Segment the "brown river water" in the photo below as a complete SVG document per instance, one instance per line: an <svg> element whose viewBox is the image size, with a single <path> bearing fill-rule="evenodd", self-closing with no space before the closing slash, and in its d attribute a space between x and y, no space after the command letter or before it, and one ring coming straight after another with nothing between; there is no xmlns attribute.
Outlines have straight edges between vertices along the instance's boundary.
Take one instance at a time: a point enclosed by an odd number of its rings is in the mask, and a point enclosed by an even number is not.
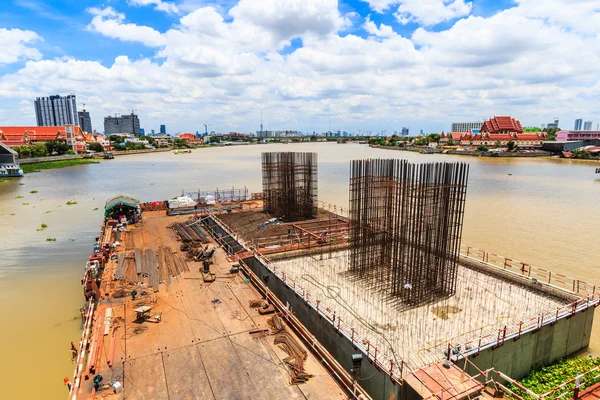
<svg viewBox="0 0 600 400"><path fill-rule="evenodd" d="M142 201L161 200L178 195L182 191L208 190L247 186L253 193L261 190L260 153L264 151L313 151L319 153L319 199L347 207L348 200L349 160L363 158L405 158L414 162L461 161L471 164L462 242L466 244L600 285L600 176L593 173L598 164L554 159L510 159L440 155L424 155L400 151L373 149L357 144L308 143L283 145L263 145L199 149L190 154L159 153L125 156L95 164L28 174L23 179L0 183L0 342L3 346L0 367L0 399L65 399L68 391L62 384L63 377L72 377L73 367L68 349L70 341L79 342L82 322L76 317L84 299L79 279L100 227L104 202L107 197L123 192L138 196ZM600 319L597 314L590 351L600 355ZM45 242L48 237L56 238L56 242ZM49 226L37 232L43 222ZM76 205L65 205L69 201L77 201Z"/></svg>

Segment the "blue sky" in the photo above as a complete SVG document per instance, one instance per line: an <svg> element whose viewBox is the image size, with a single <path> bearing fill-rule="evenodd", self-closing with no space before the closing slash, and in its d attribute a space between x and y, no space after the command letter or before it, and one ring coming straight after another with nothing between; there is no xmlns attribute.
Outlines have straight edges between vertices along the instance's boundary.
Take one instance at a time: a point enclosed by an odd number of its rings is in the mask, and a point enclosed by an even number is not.
<svg viewBox="0 0 600 400"><path fill-rule="evenodd" d="M495 115L511 114L525 125L539 125L559 116L568 129L576 118L600 121L600 114L593 102L600 90L598 63L600 56L600 6L592 0L546 0L386 0L247 0L231 1L177 0L4 0L0 12L0 43L5 50L0 56L0 126L35 124L32 104L35 97L76 92L80 104L86 103L95 128L102 132L102 116L136 109L147 131L165 123L172 132L200 130L205 120L217 131L257 130L262 110L268 125L274 129L327 130L331 119L333 128L349 131L394 131L406 126L413 132L448 130L452 120L480 120Z"/></svg>

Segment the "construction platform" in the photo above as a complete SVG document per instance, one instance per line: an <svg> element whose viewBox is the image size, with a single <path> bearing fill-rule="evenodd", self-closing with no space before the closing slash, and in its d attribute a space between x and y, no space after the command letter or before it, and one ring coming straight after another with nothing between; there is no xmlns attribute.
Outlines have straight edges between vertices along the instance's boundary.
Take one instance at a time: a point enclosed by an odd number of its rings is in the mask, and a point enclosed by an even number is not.
<svg viewBox="0 0 600 400"><path fill-rule="evenodd" d="M554 310L568 304L569 300L525 287L459 265L456 294L419 307L409 307L395 299L389 298L386 294L356 278L348 270L348 251L340 251L332 253L277 261L273 264L292 281L312 294L361 336L380 349L382 357L387 353L403 360L414 370L447 357L448 343L453 348L470 343L483 336L492 335L505 326L512 326L548 310Z"/></svg>
<svg viewBox="0 0 600 400"><path fill-rule="evenodd" d="M103 398L162 399L343 399L349 396L288 325L284 328L307 355L303 372L312 377L301 384L291 384L292 372L285 363L288 356L283 347L274 343L267 320L275 314L262 315L250 303L261 299L261 295L242 272L235 269L223 250L217 246L210 269L215 280L205 283L205 275L201 271L201 263L185 260L179 249L181 244L170 225L187 220L182 216L167 217L164 211L149 211L143 213L143 220L120 233L121 243L105 265L97 303L88 307L89 324L85 325L77 364L70 399ZM157 271L138 274L140 282L130 282L126 279L116 280L118 274L135 276L135 263L120 257L136 249L156 255L171 254L171 264L146 259ZM114 240L108 228L101 241L108 244ZM98 375L103 378L95 390L94 380ZM149 285L157 278L160 284ZM132 298L134 289L138 294Z"/></svg>
<svg viewBox="0 0 600 400"><path fill-rule="evenodd" d="M270 279L268 288L282 300L290 303L304 322L340 361L349 358L353 349L359 349L376 368L372 373L383 372L400 386L380 390L377 384L364 383L366 389L373 398L385 398L391 393L402 398L408 395L397 387L409 385L420 398L439 398L439 392L445 392L444 398L465 398L482 389L470 377L483 377L495 368L515 378L522 378L530 372L588 346L595 307L600 304L600 297L595 285L522 262L462 245L460 252L456 293L418 306L410 306L386 294L384 286L360 279L349 271L348 215L329 206L325 217L307 221L305 236L297 235L293 223L281 223L270 230L263 227L270 217L259 209L238 213L213 215L212 229L224 238L220 242L231 254L249 265L256 274ZM444 359L463 369L460 381L437 374ZM314 238L330 230L335 233L334 244L326 240L307 242L306 236ZM467 380L474 386L464 391Z"/></svg>

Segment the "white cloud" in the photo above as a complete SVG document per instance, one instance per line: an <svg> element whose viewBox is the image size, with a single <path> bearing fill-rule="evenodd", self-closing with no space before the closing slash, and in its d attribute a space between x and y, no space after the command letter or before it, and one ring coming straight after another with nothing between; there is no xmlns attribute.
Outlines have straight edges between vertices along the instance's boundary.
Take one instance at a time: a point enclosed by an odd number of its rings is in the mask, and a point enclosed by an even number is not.
<svg viewBox="0 0 600 400"><path fill-rule="evenodd" d="M27 30L0 28L0 65L14 63L24 59L28 59L39 60L42 56L40 52L35 48L29 45L42 40L42 39L37 33Z"/></svg>
<svg viewBox="0 0 600 400"><path fill-rule="evenodd" d="M76 92L80 102L86 102L95 126L101 128L102 116L137 108L144 127L151 129L165 122L175 131L200 131L199 121L207 121L218 131L257 129L261 108L272 129L326 130L330 118L334 129L371 130L411 126L411 132L422 128L443 129L454 119L479 118L497 114L512 114L526 125L540 124L558 115L564 121L574 110L592 120L600 119L595 101L600 86L600 26L584 22L575 29L577 18L587 12L587 19L594 21L599 17L586 0L574 1L561 20L554 10L535 6L532 0L521 0L519 5L490 17L469 17L458 21L446 30L418 28L410 38L397 35L389 26L376 24L368 17L361 21L352 17L370 36L366 38L344 30L348 15L341 15L334 1L241 1L228 10L216 7L202 6L181 14L177 24L162 33L151 26L138 25L110 7L91 9L89 29L108 38L142 43L154 50L153 56L123 55L104 63L69 58L40 60L41 53L19 51L17 59L29 60L21 70L0 77L0 108L6 111L0 117L0 123L33 123L30 111L18 103L42 95ZM300 38L303 46L288 54L281 50L294 38ZM29 48L38 39L30 33L26 41L13 40ZM556 6L563 0L549 0Z"/></svg>
<svg viewBox="0 0 600 400"><path fill-rule="evenodd" d="M178 13L179 11L178 7L173 3L160 0L128 0L128 4L135 6L146 6L153 5L156 10L165 12L170 13Z"/></svg>
<svg viewBox="0 0 600 400"><path fill-rule="evenodd" d="M117 12L111 7L107 7L103 9L95 8L89 8L88 11L93 17L87 29L94 31L111 38L127 41L136 41L152 47L164 45L164 41L161 33L149 27L128 23L123 23L125 15Z"/></svg>
<svg viewBox="0 0 600 400"><path fill-rule="evenodd" d="M393 5L397 4L401 1L399 0L361 0L364 2L368 3L371 9L379 13L382 13Z"/></svg>
<svg viewBox="0 0 600 400"><path fill-rule="evenodd" d="M344 27L347 22L339 13L337 0L241 0L228 13L238 22L248 23L256 27L261 27L270 33L276 41L284 41L307 34L322 36L334 33Z"/></svg>
<svg viewBox="0 0 600 400"><path fill-rule="evenodd" d="M546 0L542 1L534 0L514 0L519 5L511 10L513 14L531 18L538 18L545 19L548 23L568 28L586 34L594 35L598 33L598 28L600 25L600 3L596 0Z"/></svg>
<svg viewBox="0 0 600 400"><path fill-rule="evenodd" d="M469 15L471 11L472 5L464 0L399 0L399 5L397 10L394 14L399 23L404 24L415 22L425 26L432 26L442 22Z"/></svg>
<svg viewBox="0 0 600 400"><path fill-rule="evenodd" d="M374 22L370 20L370 15L367 17L363 26L364 30L371 35L381 38L387 38L392 37L396 35L392 27L384 24L380 24L379 29Z"/></svg>

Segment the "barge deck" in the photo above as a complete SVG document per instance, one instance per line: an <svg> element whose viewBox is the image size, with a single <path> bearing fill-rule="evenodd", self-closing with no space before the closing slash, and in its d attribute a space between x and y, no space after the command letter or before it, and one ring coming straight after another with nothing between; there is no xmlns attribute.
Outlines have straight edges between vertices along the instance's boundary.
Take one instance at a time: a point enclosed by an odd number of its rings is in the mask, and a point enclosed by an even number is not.
<svg viewBox="0 0 600 400"><path fill-rule="evenodd" d="M126 283L114 278L124 257L137 249L162 255L161 249L168 248L185 263L179 251L181 243L170 225L187 220L185 216L166 216L164 211L149 211L143 213L143 221L127 227L121 236L122 241L106 262L97 294L97 305L91 305L79 350L79 356L70 394L70 399L117 398L140 399L307 399L343 399L349 396L288 325L286 330L304 352L308 352L303 371L312 377L300 385L291 384L290 368L285 365L287 354L280 345L274 344L267 320L274 315L263 315L249 305L262 297L241 271L232 272L232 264L223 250L217 245L210 268L215 280L205 283L199 262L187 261L189 271L161 280L157 291L146 283ZM115 240L113 229L107 225L101 243L107 244ZM130 295L136 290L135 299Z"/></svg>

